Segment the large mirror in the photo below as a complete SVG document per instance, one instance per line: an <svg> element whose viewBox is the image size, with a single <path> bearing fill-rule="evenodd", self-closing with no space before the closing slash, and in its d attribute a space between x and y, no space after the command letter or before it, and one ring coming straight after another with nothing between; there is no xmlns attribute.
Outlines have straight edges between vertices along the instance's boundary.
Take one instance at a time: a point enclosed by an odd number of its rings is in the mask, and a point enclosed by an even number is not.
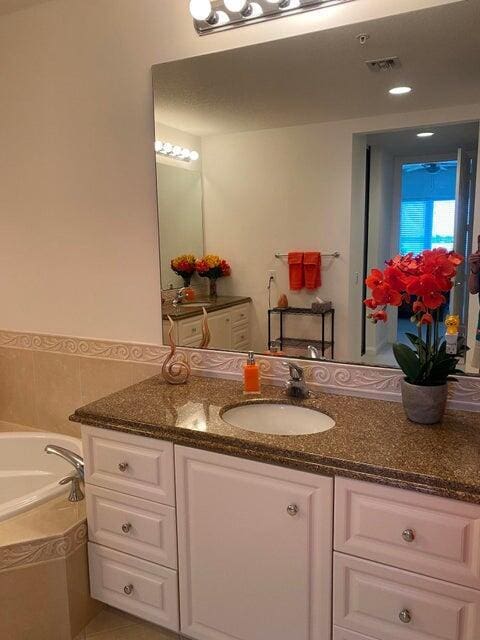
<svg viewBox="0 0 480 640"><path fill-rule="evenodd" d="M467 257L477 250L480 220L475 204L480 108L480 13L475 2L459 2L388 18L158 65L153 68L156 156L164 336L172 319L177 344L194 347L201 346L205 312L210 332L209 348L335 360L396 367L391 346L411 330L412 305L406 301L391 310L387 323L371 324L363 301L369 294L364 280L372 268L382 268L393 256L442 247ZM463 365L466 372L479 373L473 357L479 314L479 295L472 295L468 261L458 268L455 284L438 310L441 318L454 313L471 349Z"/></svg>

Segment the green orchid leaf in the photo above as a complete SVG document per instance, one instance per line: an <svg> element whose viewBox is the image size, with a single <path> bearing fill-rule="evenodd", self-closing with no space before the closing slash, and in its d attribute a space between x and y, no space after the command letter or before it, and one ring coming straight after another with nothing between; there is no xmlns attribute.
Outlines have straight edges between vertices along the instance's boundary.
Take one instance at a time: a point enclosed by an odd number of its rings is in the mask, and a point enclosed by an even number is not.
<svg viewBox="0 0 480 640"><path fill-rule="evenodd" d="M406 345L399 343L393 345L394 356L397 362L409 381L415 382L418 378L421 370L421 364L418 356L411 348Z"/></svg>

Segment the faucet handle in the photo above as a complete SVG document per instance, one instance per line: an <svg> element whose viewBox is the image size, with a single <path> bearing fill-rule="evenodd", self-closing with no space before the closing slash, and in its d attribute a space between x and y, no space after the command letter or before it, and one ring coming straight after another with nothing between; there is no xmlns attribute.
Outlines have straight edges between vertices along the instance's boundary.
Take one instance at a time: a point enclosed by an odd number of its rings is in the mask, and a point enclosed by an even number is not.
<svg viewBox="0 0 480 640"><path fill-rule="evenodd" d="M285 361L281 363L283 364L283 365L289 368L289 371L291 379L295 381L302 381L304 378L304 370L298 365L292 362L289 362Z"/></svg>
<svg viewBox="0 0 480 640"><path fill-rule="evenodd" d="M68 499L71 502L78 502L84 499L85 497L80 484L81 477L78 472L75 472L70 475L60 480L58 484L61 485L65 485L71 483L69 496Z"/></svg>

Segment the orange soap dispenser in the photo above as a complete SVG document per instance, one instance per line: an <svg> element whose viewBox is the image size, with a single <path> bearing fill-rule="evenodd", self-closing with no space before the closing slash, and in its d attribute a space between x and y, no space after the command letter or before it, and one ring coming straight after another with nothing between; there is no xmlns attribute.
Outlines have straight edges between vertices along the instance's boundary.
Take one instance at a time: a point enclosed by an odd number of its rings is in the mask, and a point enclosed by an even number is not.
<svg viewBox="0 0 480 640"><path fill-rule="evenodd" d="M256 362L254 352L251 350L248 354L247 362L244 366L244 394L260 394L260 367Z"/></svg>

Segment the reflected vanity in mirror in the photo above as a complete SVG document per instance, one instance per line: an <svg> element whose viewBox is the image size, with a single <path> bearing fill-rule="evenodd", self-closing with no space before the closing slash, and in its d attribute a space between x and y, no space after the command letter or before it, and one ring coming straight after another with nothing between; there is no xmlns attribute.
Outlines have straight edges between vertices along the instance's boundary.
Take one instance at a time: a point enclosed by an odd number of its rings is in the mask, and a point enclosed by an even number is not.
<svg viewBox="0 0 480 640"><path fill-rule="evenodd" d="M205 307L211 336L209 348L335 360L396 367L391 344L406 341L405 333L412 330L412 307L407 301L390 311L388 323L371 325L362 301L369 295L364 283L368 273L396 255L443 247L466 256L475 251L480 222L475 206L480 108L480 75L477 37L480 19L473 3L459 2L424 10L422 21L412 13L163 64L153 67L156 160L164 327L172 316L178 345L199 347ZM478 296L469 295L469 265L467 259L459 269L455 284L437 313L460 315L461 331L472 349L462 366L468 372L479 372L471 365L479 312ZM177 268L188 263L188 274Z"/></svg>

